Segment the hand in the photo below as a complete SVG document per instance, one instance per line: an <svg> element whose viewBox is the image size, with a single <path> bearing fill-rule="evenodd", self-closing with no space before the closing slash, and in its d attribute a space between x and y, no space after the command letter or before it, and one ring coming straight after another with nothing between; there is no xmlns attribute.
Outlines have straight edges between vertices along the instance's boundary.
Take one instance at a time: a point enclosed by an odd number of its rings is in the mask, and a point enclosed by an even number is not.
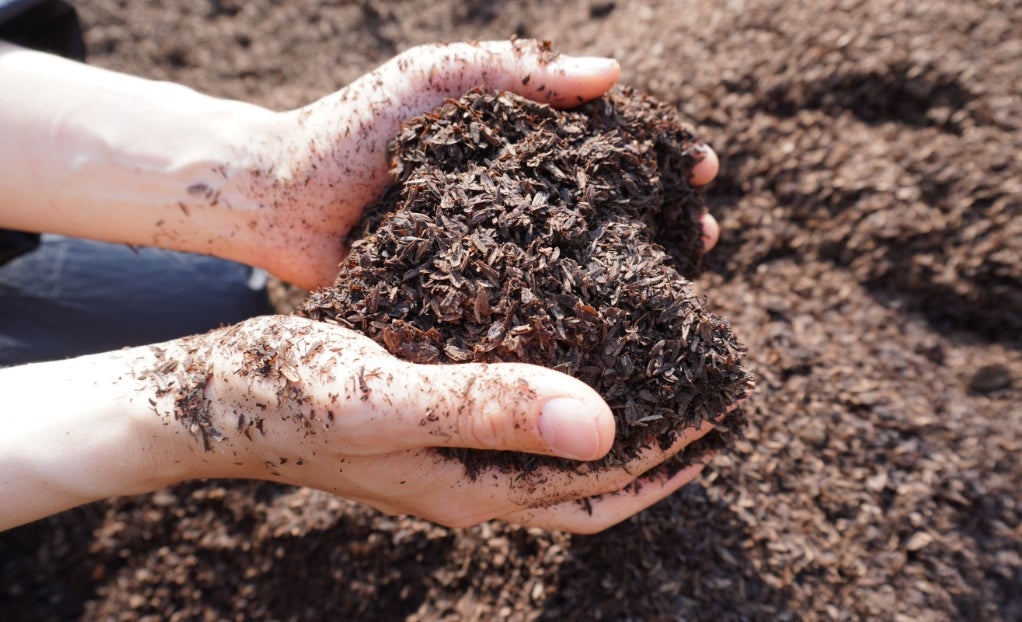
<svg viewBox="0 0 1022 622"><path fill-rule="evenodd" d="M0 390L5 396L5 434L0 436L0 530L101 498L149 492L186 479L222 477L255 478L317 488L394 513L412 514L450 526L468 526L494 517L531 526L579 532L597 532L649 506L694 478L702 467L700 463L671 477L644 478L641 486L628 488L637 478L713 428L687 429L669 450L650 449L626 465L594 471L564 472L545 466L527 474L489 470L470 477L461 461L441 456L433 447L452 447L529 452L583 460L599 459L611 448L615 427L612 414L599 396L586 384L550 369L522 364L417 365L396 359L366 337L330 324L286 316L267 316L205 334L156 345L0 370ZM577 500L589 498L590 515Z"/></svg>
<svg viewBox="0 0 1022 622"><path fill-rule="evenodd" d="M603 456L612 445L615 427L612 414L599 396L582 382L545 368L519 364L418 365L398 360L363 335L328 324L280 316L256 318L237 326L161 346L152 368L165 372L135 371L136 376L176 388L157 398L156 410L175 439L163 446L176 447L190 467L185 477L248 477L317 488L397 514L411 514L450 526L469 526L493 517L538 527L595 532L642 509L694 478L702 464L685 470L674 477L645 480L638 491L618 492L642 474L711 429L687 430L668 452L653 448L626 466L594 472L568 473L545 467L529 474L503 473L495 469L468 478L463 463L432 451L436 446L528 452L590 461ZM594 514L587 514L577 499L607 494L591 502ZM181 361L173 370L165 370L166 361Z"/></svg>
<svg viewBox="0 0 1022 622"><path fill-rule="evenodd" d="M439 106L445 99L462 95L475 86L507 90L560 107L571 107L604 94L615 82L621 70L614 59L555 56L535 41L505 41L470 44L429 45L410 49L349 86L306 107L279 115L268 154L262 156L277 175L255 178L245 192L273 208L262 211L256 230L261 234L243 260L261 265L277 276L310 289L332 283L347 249L340 243L361 217L363 208L378 197L390 181L386 151L387 143L398 134L401 123ZM693 174L696 184L706 184L716 175L716 157L711 150ZM706 221L707 236L716 239L716 223L710 218Z"/></svg>
<svg viewBox="0 0 1022 622"><path fill-rule="evenodd" d="M559 106L571 106L602 95L618 79L619 67L613 59L555 56L533 41L423 46L411 49L342 90L295 111L276 113L242 102L213 98L178 85L135 78L0 42L0 82L6 86L0 104L0 227L210 254L262 267L286 280L307 288L331 284L346 250L342 243L368 203L376 199L389 180L385 144L397 134L401 123L475 87L509 90ZM716 156L710 150L695 168L692 181L706 184L717 172ZM710 247L717 234L716 223L705 217L704 228Z"/></svg>

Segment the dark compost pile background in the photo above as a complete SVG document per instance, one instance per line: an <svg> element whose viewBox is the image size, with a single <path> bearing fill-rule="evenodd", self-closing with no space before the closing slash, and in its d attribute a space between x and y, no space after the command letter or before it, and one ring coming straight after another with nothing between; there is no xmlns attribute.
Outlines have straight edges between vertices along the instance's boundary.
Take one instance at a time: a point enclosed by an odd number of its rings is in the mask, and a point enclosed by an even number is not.
<svg viewBox="0 0 1022 622"><path fill-rule="evenodd" d="M195 482L144 496L99 503L0 534L0 609L6 619L532 619L563 620L785 619L1022 620L1022 103L1022 3L934 1L595 1L279 2L260 0L118 2L94 0L81 8L93 63L282 109L310 102L416 43L520 36L550 38L562 52L617 56L624 68L623 80L677 106L721 156L723 168L707 199L725 231L697 284L749 347L747 363L760 380L747 409L750 427L734 452L719 457L700 480L662 504L596 537L574 537L491 524L456 532L413 520L388 517L322 493L252 482Z"/></svg>

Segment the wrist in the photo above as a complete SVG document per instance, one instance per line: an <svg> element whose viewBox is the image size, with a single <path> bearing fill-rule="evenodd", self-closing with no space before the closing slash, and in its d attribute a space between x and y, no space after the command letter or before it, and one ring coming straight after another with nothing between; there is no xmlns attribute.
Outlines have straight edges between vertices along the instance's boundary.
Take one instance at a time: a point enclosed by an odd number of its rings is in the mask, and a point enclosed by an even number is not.
<svg viewBox="0 0 1022 622"><path fill-rule="evenodd" d="M148 492L189 477L192 467L181 439L174 438L173 426L166 426L153 412L159 385L138 378L137 371L156 359L145 347L58 361L27 365L0 370L0 387L5 397L5 431L0 441L0 474L0 493L6 507L0 514L0 529L102 498Z"/></svg>
<svg viewBox="0 0 1022 622"><path fill-rule="evenodd" d="M285 135L281 115L240 101L217 99L191 91L189 109L176 120L187 136L182 142L177 161L159 174L165 190L162 200L169 205L152 229L151 244L160 247L211 255L258 266L266 260L267 250L264 243L268 231L275 226L274 220L281 198L276 190L283 175L278 161Z"/></svg>
<svg viewBox="0 0 1022 622"><path fill-rule="evenodd" d="M276 148L270 141L278 115L257 106L207 96L183 86L125 75L40 53L0 44L0 82L5 83L5 97L0 100L0 133L4 138L0 159L0 226L38 232L50 232L113 242L147 245L218 255L236 254L233 245L265 206L266 197L252 195L250 179L260 174L274 174L272 154Z"/></svg>

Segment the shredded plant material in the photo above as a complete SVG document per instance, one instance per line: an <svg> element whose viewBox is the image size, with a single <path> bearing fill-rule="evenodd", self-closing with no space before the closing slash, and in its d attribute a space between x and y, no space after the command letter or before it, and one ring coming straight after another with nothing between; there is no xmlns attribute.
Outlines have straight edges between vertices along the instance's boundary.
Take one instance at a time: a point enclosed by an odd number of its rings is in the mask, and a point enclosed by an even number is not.
<svg viewBox="0 0 1022 622"><path fill-rule="evenodd" d="M314 293L298 313L363 331L399 357L418 363L527 362L554 368L587 382L605 398L618 420L617 440L604 464L620 464L656 442L666 449L683 427L706 425L750 393L752 379L740 364L743 350L726 322L708 312L683 274L696 272L702 253L698 215L705 209L702 195L687 184L691 169L703 154L692 133L669 107L624 89L571 111L561 111L511 94L474 92L406 125L393 147L395 184L368 216L334 285ZM472 468L495 461L512 468L530 468L551 458L458 450ZM736 413L717 425L732 431L740 419ZM666 238L679 253L668 255L657 241Z"/></svg>

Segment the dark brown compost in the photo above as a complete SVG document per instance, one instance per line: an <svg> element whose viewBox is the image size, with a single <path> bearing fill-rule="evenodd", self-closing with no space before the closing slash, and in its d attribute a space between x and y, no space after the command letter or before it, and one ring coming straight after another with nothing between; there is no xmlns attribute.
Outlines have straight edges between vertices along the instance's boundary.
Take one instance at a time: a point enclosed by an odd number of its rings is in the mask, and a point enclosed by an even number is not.
<svg viewBox="0 0 1022 622"><path fill-rule="evenodd" d="M706 310L684 275L697 270L702 252L698 215L705 209L702 195L688 184L692 167L702 156L701 147L671 108L623 89L572 111L562 111L510 94L473 92L407 124L393 146L394 185L369 213L334 286L315 292L298 313L363 331L400 358L420 363L525 362L554 368L587 382L605 398L618 419L617 442L604 464L618 464L657 443L666 448L682 427L708 425L750 392L751 378L741 365L742 349L727 323ZM528 468L537 463L536 457L464 452L469 466L495 461L506 467ZM735 413L716 426L732 432L740 418ZM673 257L664 251L661 240L678 249Z"/></svg>
<svg viewBox="0 0 1022 622"><path fill-rule="evenodd" d="M565 54L617 57L626 81L677 107L720 156L721 170L706 196L723 232L696 283L749 347L744 362L758 381L741 439L680 492L598 536L575 536L491 522L469 529L445 529L412 517L393 517L325 493L267 482L215 480L188 482L150 494L97 502L0 534L0 608L4 620L394 620L441 622L827 620L1022 620L1022 157L1022 107L1017 103L1022 77L1022 2L757 0L739 2L480 0L245 1L95 0L75 3L85 22L90 63L284 111L308 104L418 44L525 36L551 40Z"/></svg>

